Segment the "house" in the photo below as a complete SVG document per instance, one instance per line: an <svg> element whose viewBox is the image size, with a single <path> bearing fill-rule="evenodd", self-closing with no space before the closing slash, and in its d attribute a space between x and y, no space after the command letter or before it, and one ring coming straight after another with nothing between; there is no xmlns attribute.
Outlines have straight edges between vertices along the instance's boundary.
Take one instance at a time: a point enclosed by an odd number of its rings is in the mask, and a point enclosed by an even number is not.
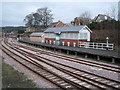
<svg viewBox="0 0 120 90"><path fill-rule="evenodd" d="M35 33L31 33L29 37L30 39L30 41L39 42L45 43L44 42L44 33L42 32L33 32Z"/></svg>
<svg viewBox="0 0 120 90"><path fill-rule="evenodd" d="M74 26L81 25L86 25L90 23L91 23L91 19L89 18L81 17L77 17L73 19L75 20L71 22Z"/></svg>
<svg viewBox="0 0 120 90"><path fill-rule="evenodd" d="M25 32L35 32L35 27L27 27Z"/></svg>
<svg viewBox="0 0 120 90"><path fill-rule="evenodd" d="M92 20L95 22L100 22L106 20L111 20L113 19L109 16L102 14L98 14L98 16L97 16Z"/></svg>
<svg viewBox="0 0 120 90"><path fill-rule="evenodd" d="M92 31L85 25L81 26L77 26L65 27L55 27L49 28L44 31L45 35L45 43L50 44L62 45L65 46L63 45L68 46L75 46L73 47L79 46L79 43L82 42L89 42L90 40L90 34Z"/></svg>
<svg viewBox="0 0 120 90"><path fill-rule="evenodd" d="M80 23L80 21L77 17L73 19L75 20L70 22L72 23L71 24L74 26L82 25Z"/></svg>
<svg viewBox="0 0 120 90"><path fill-rule="evenodd" d="M59 20L58 22L54 22L49 25L49 27L66 27L70 25L65 24L61 21Z"/></svg>
<svg viewBox="0 0 120 90"><path fill-rule="evenodd" d="M10 34L9 37L15 39L17 39L17 34Z"/></svg>
<svg viewBox="0 0 120 90"><path fill-rule="evenodd" d="M32 27L27 27L25 32L42 32L47 28L43 26L41 24L40 26Z"/></svg>

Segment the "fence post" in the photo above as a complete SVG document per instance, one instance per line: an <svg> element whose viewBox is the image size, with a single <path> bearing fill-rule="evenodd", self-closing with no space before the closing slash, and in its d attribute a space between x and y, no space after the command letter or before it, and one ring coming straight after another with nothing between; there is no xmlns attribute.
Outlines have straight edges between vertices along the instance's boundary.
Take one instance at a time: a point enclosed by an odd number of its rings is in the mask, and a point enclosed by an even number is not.
<svg viewBox="0 0 120 90"><path fill-rule="evenodd" d="M103 42L102 44L102 50L103 48Z"/></svg>
<svg viewBox="0 0 120 90"><path fill-rule="evenodd" d="M113 57L112 59L112 63L115 63L115 59Z"/></svg>
<svg viewBox="0 0 120 90"><path fill-rule="evenodd" d="M93 45L93 49L94 47L94 42L92 43Z"/></svg>
<svg viewBox="0 0 120 90"><path fill-rule="evenodd" d="M100 56L97 56L97 60L100 60Z"/></svg>
<svg viewBox="0 0 120 90"><path fill-rule="evenodd" d="M89 57L87 56L89 55L85 54L85 58Z"/></svg>

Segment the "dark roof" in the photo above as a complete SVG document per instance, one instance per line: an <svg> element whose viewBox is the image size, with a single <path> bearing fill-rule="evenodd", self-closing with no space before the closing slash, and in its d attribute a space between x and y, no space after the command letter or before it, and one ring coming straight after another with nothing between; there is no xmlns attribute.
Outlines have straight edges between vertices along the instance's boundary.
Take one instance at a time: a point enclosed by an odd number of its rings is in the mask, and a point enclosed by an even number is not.
<svg viewBox="0 0 120 90"><path fill-rule="evenodd" d="M13 37L13 38L18 36L16 35L9 35L9 37Z"/></svg>
<svg viewBox="0 0 120 90"><path fill-rule="evenodd" d="M89 31L92 32L86 25L82 25L84 26L78 26L64 27L55 27L54 29L54 27L46 29L44 32L52 32L56 33L67 32L78 32L84 28L85 27L86 29L87 27Z"/></svg>
<svg viewBox="0 0 120 90"><path fill-rule="evenodd" d="M36 32L38 33L33 33L29 35L31 36L40 36L45 34L42 32Z"/></svg>
<svg viewBox="0 0 120 90"><path fill-rule="evenodd" d="M73 24L69 23L65 23L65 25L73 26Z"/></svg>
<svg viewBox="0 0 120 90"><path fill-rule="evenodd" d="M54 25L58 24L58 22L54 22L50 24L50 26L54 26Z"/></svg>
<svg viewBox="0 0 120 90"><path fill-rule="evenodd" d="M80 17L75 17L78 19L90 21L92 20L90 18Z"/></svg>
<svg viewBox="0 0 120 90"><path fill-rule="evenodd" d="M101 14L97 14L99 15L97 16L92 20L95 21L100 21L107 20L111 20L113 19L109 16Z"/></svg>

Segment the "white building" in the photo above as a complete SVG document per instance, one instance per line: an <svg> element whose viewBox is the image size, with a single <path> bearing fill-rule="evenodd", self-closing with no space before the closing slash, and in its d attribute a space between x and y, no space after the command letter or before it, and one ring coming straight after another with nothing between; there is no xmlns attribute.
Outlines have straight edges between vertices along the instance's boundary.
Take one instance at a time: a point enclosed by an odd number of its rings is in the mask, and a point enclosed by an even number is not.
<svg viewBox="0 0 120 90"><path fill-rule="evenodd" d="M77 26L67 27L62 27L48 28L48 29L44 31L45 35L45 43L52 44L60 45L73 46L79 46L77 45L81 42L89 42L90 40L90 34L92 31L85 25L81 26Z"/></svg>

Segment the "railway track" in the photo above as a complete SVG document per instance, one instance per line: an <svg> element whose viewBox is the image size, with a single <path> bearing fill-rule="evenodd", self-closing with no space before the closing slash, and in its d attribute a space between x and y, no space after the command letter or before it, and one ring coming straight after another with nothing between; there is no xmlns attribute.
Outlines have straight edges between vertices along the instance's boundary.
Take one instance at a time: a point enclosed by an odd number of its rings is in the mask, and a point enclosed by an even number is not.
<svg viewBox="0 0 120 90"><path fill-rule="evenodd" d="M114 81L115 80L110 80L106 78L101 77L87 72L73 68L74 67L66 66L66 65L51 61L48 59L42 58L44 57L37 56L28 52L20 50L17 49L19 48L15 48L11 47L13 49L26 56L27 58L32 59L34 57L35 60L39 60L40 62L42 59L42 62L46 63L46 64L51 66L57 69L62 71L64 76L62 77L67 78L68 81L71 77L71 81L79 85L79 84L83 87L87 88L89 87L93 87L94 85L94 88L104 89L108 88L106 89L118 89L119 87L120 82ZM67 73L67 75L64 75L64 73ZM44 63L43 66L45 66L45 65ZM49 67L46 66L48 69ZM47 59L47 63L46 61Z"/></svg>
<svg viewBox="0 0 120 90"><path fill-rule="evenodd" d="M91 66L99 67L104 69L107 70L115 72L120 73L120 67L118 67L107 65L94 62L88 61L87 61L80 59L75 58L63 55L54 53L49 51L49 52L41 49L37 50L39 49L32 48L28 46L18 45L19 46L33 51L38 52L51 56L62 59L67 60L72 62L76 62L77 63L86 65Z"/></svg>
<svg viewBox="0 0 120 90"><path fill-rule="evenodd" d="M6 45L2 45L3 47L3 49L2 49L5 53L16 61L32 71L38 75L39 75L53 83L59 87L63 89L72 88L80 88L84 90L87 89L87 88L80 85L75 84L77 83L71 82L71 81L66 79L66 78L60 76L53 72L51 72L51 71L40 64L39 64L33 60L28 57L24 56L26 55L23 56L27 58L23 58L22 56L18 55L9 49L4 46Z"/></svg>

